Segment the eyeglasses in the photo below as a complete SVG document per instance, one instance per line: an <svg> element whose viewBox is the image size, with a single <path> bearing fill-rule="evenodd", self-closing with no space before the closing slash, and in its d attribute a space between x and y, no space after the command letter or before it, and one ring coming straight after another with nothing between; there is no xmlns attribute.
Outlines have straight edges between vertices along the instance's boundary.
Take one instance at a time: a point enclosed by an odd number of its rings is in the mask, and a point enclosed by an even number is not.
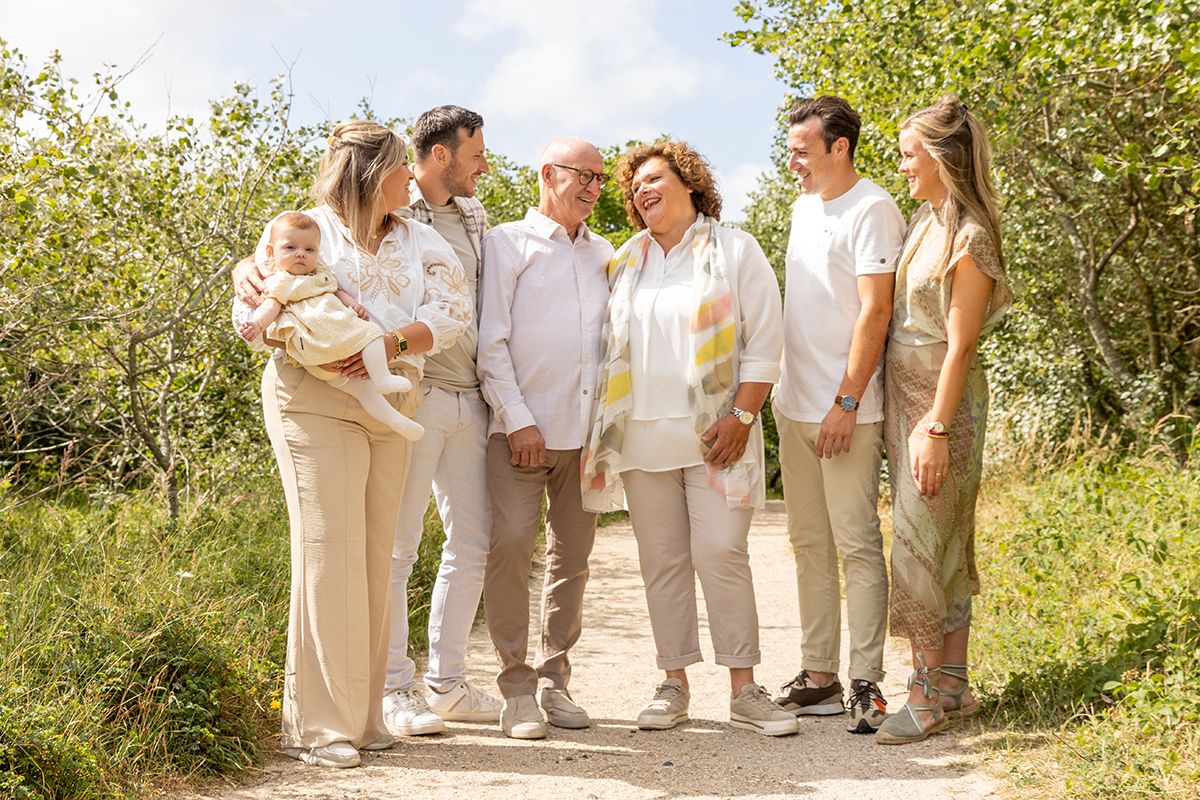
<svg viewBox="0 0 1200 800"><path fill-rule="evenodd" d="M589 185L593 180L597 180L600 188L602 188L610 181L611 176L606 173L600 172L598 173L586 168L579 168L561 164L554 163L552 166L569 170L577 173L577 177L580 184L585 187Z"/></svg>

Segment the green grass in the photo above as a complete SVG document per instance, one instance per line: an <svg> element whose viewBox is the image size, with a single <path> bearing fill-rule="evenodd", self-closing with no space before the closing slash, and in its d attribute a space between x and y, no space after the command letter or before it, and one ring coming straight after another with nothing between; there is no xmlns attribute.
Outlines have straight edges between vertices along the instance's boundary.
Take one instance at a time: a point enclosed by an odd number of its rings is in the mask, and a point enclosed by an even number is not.
<svg viewBox="0 0 1200 800"><path fill-rule="evenodd" d="M277 737L288 595L287 525L280 490L266 480L243 494L197 502L172 526L153 494L31 503L0 515L0 797L72 799L138 795L149 786L195 774L238 773ZM1094 452L1042 472L991 477L980 496L979 559L986 592L977 602L972 646L974 679L986 707L973 724L1020 796L1060 798L1187 798L1200 796L1200 469L1166 460L1128 460ZM415 652L425 647L429 595L443 543L439 521L431 508L410 588L411 640Z"/></svg>
<svg viewBox="0 0 1200 800"><path fill-rule="evenodd" d="M0 515L0 797L73 799L137 795L150 785L193 774L234 774L253 763L261 746L272 746L278 733L289 588L288 529L281 491L275 482L265 481L244 494L196 503L175 525L169 522L158 498L151 493L117 496L105 501L81 498L29 503ZM437 514L431 512L410 587L413 648L424 647L429 595L443 540Z"/></svg>
<svg viewBox="0 0 1200 800"><path fill-rule="evenodd" d="M979 562L986 592L977 602L973 633L974 674L986 705L979 727L989 745L1005 757L1014 787L1024 796L1063 798L1200 798L1200 468L1181 468L1170 459L1115 460L1092 456L1032 476L991 478L980 495Z"/></svg>

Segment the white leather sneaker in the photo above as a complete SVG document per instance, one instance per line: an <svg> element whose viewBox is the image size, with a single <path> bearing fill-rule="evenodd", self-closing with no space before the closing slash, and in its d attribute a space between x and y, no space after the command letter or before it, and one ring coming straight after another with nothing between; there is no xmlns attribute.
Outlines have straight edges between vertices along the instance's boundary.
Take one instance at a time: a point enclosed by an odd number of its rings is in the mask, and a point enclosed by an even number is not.
<svg viewBox="0 0 1200 800"><path fill-rule="evenodd" d="M320 747L312 748L284 747L283 751L285 755L311 765L332 768L351 768L359 766L361 762L361 757L357 749L348 742L342 741Z"/></svg>
<svg viewBox="0 0 1200 800"><path fill-rule="evenodd" d="M464 679L443 693L431 688L426 695L429 706L442 720L470 722L498 722L503 704L498 698L472 686Z"/></svg>
<svg viewBox="0 0 1200 800"><path fill-rule="evenodd" d="M383 722L392 734L400 736L427 735L445 732L445 726L443 720L431 710L426 700L423 688L415 684L390 692L383 698Z"/></svg>

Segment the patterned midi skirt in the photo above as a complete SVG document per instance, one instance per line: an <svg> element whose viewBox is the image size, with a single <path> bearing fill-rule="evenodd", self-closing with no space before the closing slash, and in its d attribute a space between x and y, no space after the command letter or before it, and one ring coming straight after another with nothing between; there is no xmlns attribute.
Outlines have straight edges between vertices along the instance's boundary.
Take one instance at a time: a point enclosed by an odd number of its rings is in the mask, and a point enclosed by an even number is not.
<svg viewBox="0 0 1200 800"><path fill-rule="evenodd" d="M981 477L989 390L982 367L976 359L970 367L963 395L950 428L948 474L937 495L922 497L912 474L911 449L925 440L921 434L912 437L913 428L932 410L940 370L948 348L944 342L918 346L904 345L892 340L888 346L885 363L885 441L893 503L894 533L891 557L892 587L890 606L891 634L907 638L916 649L943 649L943 635L966 627L970 623L972 594L979 594L979 581L974 556L975 508Z"/></svg>

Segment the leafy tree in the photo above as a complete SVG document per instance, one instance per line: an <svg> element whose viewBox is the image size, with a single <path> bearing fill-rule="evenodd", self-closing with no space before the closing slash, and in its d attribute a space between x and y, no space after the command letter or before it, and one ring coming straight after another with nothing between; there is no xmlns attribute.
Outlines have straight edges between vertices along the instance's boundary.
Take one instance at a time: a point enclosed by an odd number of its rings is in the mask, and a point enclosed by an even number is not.
<svg viewBox="0 0 1200 800"><path fill-rule="evenodd" d="M895 172L895 139L901 119L946 92L957 92L991 130L1000 189L1006 201L1002 231L1019 302L1006 330L986 348L1001 405L1021 431L1037 427L1052 435L1064 435L1081 410L1136 437L1170 414L1179 424L1154 428L1176 447L1200 417L1200 179L1194 144L1200 140L1200 4L1193 0L923 0L756 0L736 6L747 27L728 36L731 42L774 57L778 74L800 95L829 92L842 95L864 113L865 128L856 159L862 170L904 196ZM781 197L761 190L749 220L778 221Z"/></svg>
<svg viewBox="0 0 1200 800"><path fill-rule="evenodd" d="M263 223L276 209L302 205L317 151L309 146L313 131L288 127L289 98L281 79L264 100L240 84L230 97L212 103L209 120L173 117L163 133L152 134L136 122L116 91L121 75L95 74L92 94L82 97L76 83L61 74L56 53L38 74L29 73L22 55L0 41L0 198L0 273L6 286L0 301L0 452L7 481L91 477L98 483L128 483L152 474L161 480L173 516L177 511L181 481L198 453L215 466L220 455L247 451L246 436L259 428L251 372L258 364L245 349L230 347L226 269L254 243Z"/></svg>

